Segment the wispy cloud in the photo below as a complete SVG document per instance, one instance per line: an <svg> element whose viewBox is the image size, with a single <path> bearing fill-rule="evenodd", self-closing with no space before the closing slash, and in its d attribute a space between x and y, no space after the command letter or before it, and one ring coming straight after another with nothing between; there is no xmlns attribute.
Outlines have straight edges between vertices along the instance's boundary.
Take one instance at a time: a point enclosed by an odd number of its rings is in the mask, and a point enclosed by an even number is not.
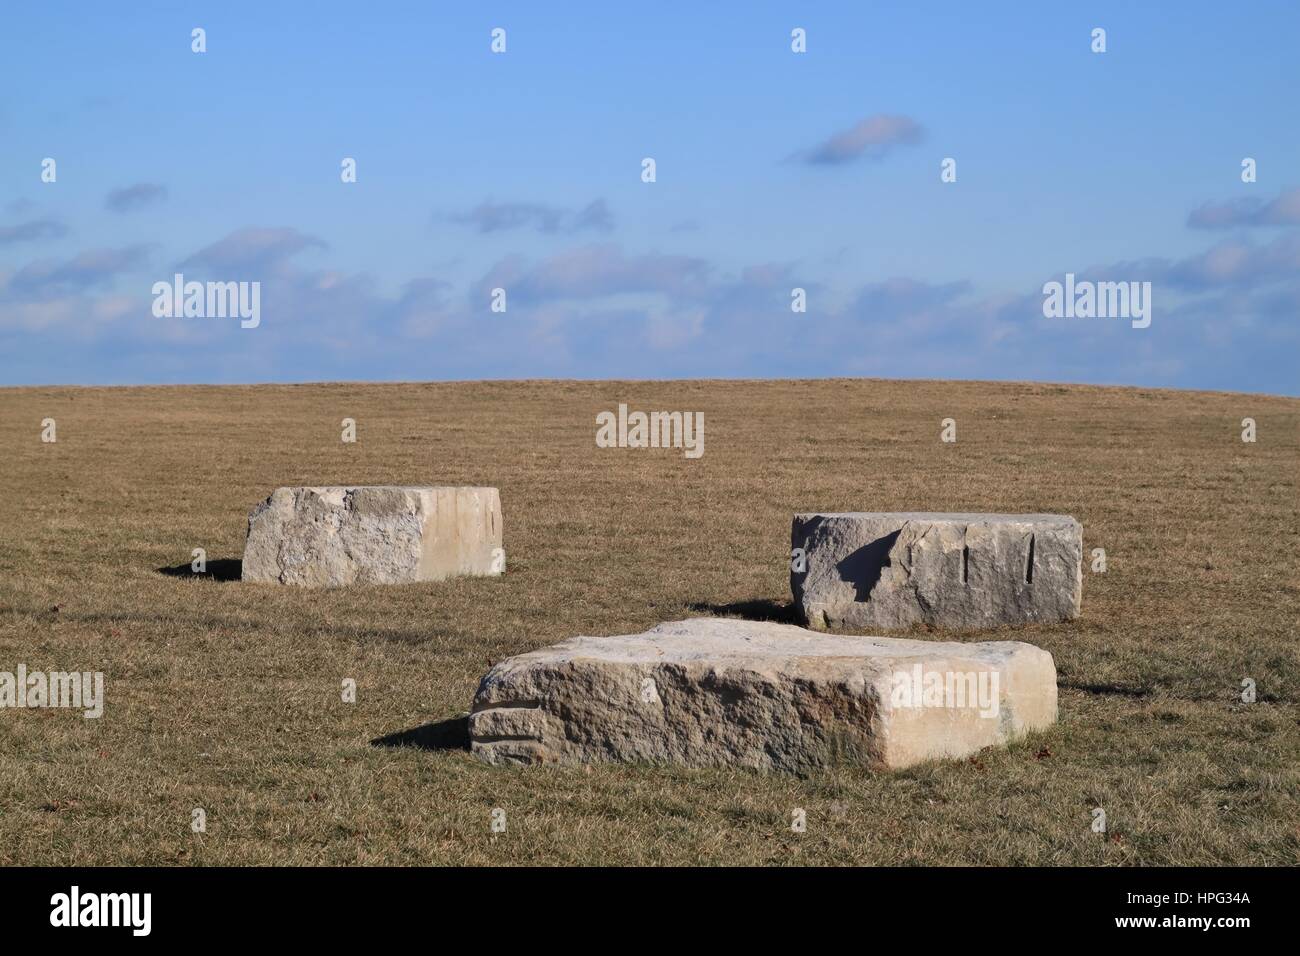
<svg viewBox="0 0 1300 956"><path fill-rule="evenodd" d="M575 232L588 229L605 232L611 231L614 227L613 217L603 199L598 199L590 203L575 215L570 222L570 230Z"/></svg>
<svg viewBox="0 0 1300 956"><path fill-rule="evenodd" d="M67 260L40 260L29 264L8 277L0 288L0 294L25 299L36 299L90 292L107 286L120 274L143 266L148 257L148 247L137 245L113 249L97 249L85 251Z"/></svg>
<svg viewBox="0 0 1300 956"><path fill-rule="evenodd" d="M327 242L289 227L270 228L260 227L248 227L233 232L224 238L203 248L180 263L181 268L195 267L223 271L229 274L254 275L272 272L282 268L289 258L308 248L327 248Z"/></svg>
<svg viewBox="0 0 1300 956"><path fill-rule="evenodd" d="M1244 197L1217 203L1207 202L1190 214L1187 223L1189 227L1207 229L1222 229L1239 227L1281 226L1300 225L1300 189L1294 189L1268 201L1252 197Z"/></svg>
<svg viewBox="0 0 1300 956"><path fill-rule="evenodd" d="M14 244L24 242L63 238L70 231L63 223L50 219L40 219L0 228L0 245Z"/></svg>
<svg viewBox="0 0 1300 956"><path fill-rule="evenodd" d="M566 299L583 299L624 294L657 294L675 297L697 294L705 287L711 266L706 260L686 256L655 254L627 256L616 244L595 244L570 249L528 267L513 256L501 261L478 284L479 290L500 286L508 288L512 299L522 302L545 302Z"/></svg>
<svg viewBox="0 0 1300 956"><path fill-rule="evenodd" d="M530 228L543 233L575 233L587 230L607 232L614 228L614 220L604 200L598 198L579 210L569 210L533 202L500 202L486 201L466 212L455 214L448 217L453 222L474 227L481 233L488 233Z"/></svg>
<svg viewBox="0 0 1300 956"><path fill-rule="evenodd" d="M105 201L105 208L113 212L122 213L134 211L154 203L163 201L167 195L167 189L160 184L148 183L141 183L109 191Z"/></svg>
<svg viewBox="0 0 1300 956"><path fill-rule="evenodd" d="M864 119L848 129L835 134L812 149L796 154L796 158L813 165L839 165L862 159L874 160L882 158L896 147L920 143L924 139L925 131L917 122L906 116L877 114Z"/></svg>
<svg viewBox="0 0 1300 956"><path fill-rule="evenodd" d="M1222 242L1201 253L1184 258L1169 265L1163 276L1167 281L1181 289L1195 291L1231 286L1263 286L1280 281L1295 281L1300 278L1300 238L1292 234L1284 234L1263 245L1247 240Z"/></svg>

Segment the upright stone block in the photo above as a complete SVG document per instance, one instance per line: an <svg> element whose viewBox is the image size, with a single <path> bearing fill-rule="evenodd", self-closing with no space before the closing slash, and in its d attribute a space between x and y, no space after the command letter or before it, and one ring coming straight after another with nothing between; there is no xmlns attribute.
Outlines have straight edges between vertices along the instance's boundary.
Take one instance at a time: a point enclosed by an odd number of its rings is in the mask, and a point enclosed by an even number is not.
<svg viewBox="0 0 1300 956"><path fill-rule="evenodd" d="M810 627L885 630L923 624L943 628L988 628L1006 624L1061 621L1079 616L1082 586L1082 528L1073 517L1041 514L834 513L795 515L792 530L791 584L794 600Z"/></svg>
<svg viewBox="0 0 1300 956"><path fill-rule="evenodd" d="M390 584L437 580L460 575L490 575L504 572L501 504L496 487L335 486L331 487L282 487L251 511L242 568L243 581L327 587L354 584Z"/></svg>
<svg viewBox="0 0 1300 956"><path fill-rule="evenodd" d="M955 643L889 638L828 635L778 623L701 618L660 625L642 634L603 638L581 637L497 663L481 681L469 720L472 753L490 764L581 763L613 761L802 772L845 763L881 769L901 768L933 758L959 758L1054 723L1058 709L1054 662L1048 652L1021 642Z"/></svg>

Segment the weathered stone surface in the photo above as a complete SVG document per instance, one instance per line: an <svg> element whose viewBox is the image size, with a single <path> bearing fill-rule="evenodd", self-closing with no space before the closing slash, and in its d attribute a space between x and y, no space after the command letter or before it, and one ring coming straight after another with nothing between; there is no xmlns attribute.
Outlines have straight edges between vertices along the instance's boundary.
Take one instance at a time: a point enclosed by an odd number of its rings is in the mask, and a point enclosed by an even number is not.
<svg viewBox="0 0 1300 956"><path fill-rule="evenodd" d="M919 623L946 628L986 628L1006 624L1058 621L1078 617L1082 587L1082 527L1073 517L1056 515L901 513L800 514L793 517L791 582L794 599L809 626L883 630L907 627ZM804 570L800 572L798 552L802 551Z"/></svg>
<svg viewBox="0 0 1300 956"><path fill-rule="evenodd" d="M1057 706L1055 667L1050 653L1021 642L958 643L828 635L785 624L700 618L660 625L643 634L603 638L581 637L497 663L480 682L469 720L472 752L488 764L619 761L803 771L846 762L880 768L900 768L932 758L960 757L1054 723Z"/></svg>
<svg viewBox="0 0 1300 956"><path fill-rule="evenodd" d="M315 586L403 583L444 579L451 576L500 574L504 569L501 505L497 489L485 487L336 486L280 488L251 511L242 569L243 581Z"/></svg>

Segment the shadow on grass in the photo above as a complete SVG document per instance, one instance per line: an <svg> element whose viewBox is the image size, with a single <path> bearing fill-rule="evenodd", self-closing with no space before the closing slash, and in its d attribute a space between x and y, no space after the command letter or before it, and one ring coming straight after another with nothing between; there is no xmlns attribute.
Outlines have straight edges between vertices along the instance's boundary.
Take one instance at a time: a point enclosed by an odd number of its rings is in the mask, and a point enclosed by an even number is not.
<svg viewBox="0 0 1300 956"><path fill-rule="evenodd" d="M1104 695L1117 695L1138 698L1150 697L1154 694L1150 687L1135 687L1122 685L1114 683L1091 683L1062 680L1058 680L1058 688L1076 690L1086 693Z"/></svg>
<svg viewBox="0 0 1300 956"><path fill-rule="evenodd" d="M783 603L767 599L754 599L746 601L724 604L693 603L688 606L691 611L725 617L738 617L750 620L763 621L801 625L804 623L794 603Z"/></svg>
<svg viewBox="0 0 1300 956"><path fill-rule="evenodd" d="M470 750L470 744L467 714L377 738L370 742L373 747L415 747L426 750L435 751Z"/></svg>
<svg viewBox="0 0 1300 956"><path fill-rule="evenodd" d="M242 559L224 559L208 560L206 566L207 570L203 573L197 573L192 570L190 562L168 567L157 568L158 573L168 576L188 578L193 577L197 578L206 577L219 582L240 581L242 574Z"/></svg>

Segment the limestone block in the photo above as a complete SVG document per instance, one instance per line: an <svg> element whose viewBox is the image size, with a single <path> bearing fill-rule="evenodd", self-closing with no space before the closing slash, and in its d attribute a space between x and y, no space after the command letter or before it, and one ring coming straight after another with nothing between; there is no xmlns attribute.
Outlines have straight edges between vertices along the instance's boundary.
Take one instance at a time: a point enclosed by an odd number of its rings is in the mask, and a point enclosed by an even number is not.
<svg viewBox="0 0 1300 956"><path fill-rule="evenodd" d="M1054 723L1057 711L1056 671L1050 653L1021 642L953 643L891 638L828 635L781 623L700 618L660 625L642 634L603 638L581 637L497 663L481 681L469 720L472 752L490 764L623 761L703 767L729 766L798 772L845 763L889 770L936 758L958 758Z"/></svg>
<svg viewBox="0 0 1300 956"><path fill-rule="evenodd" d="M988 628L1006 624L1061 621L1079 616L1082 587L1082 528L1072 516L1037 514L840 513L795 515L792 530L791 582L794 599L809 627L881 630L904 628L917 624L956 629Z"/></svg>
<svg viewBox="0 0 1300 956"><path fill-rule="evenodd" d="M454 576L502 574L504 567L501 503L496 487L335 486L280 488L251 511L242 569L243 581L329 587L356 584L388 584L439 580Z"/></svg>

